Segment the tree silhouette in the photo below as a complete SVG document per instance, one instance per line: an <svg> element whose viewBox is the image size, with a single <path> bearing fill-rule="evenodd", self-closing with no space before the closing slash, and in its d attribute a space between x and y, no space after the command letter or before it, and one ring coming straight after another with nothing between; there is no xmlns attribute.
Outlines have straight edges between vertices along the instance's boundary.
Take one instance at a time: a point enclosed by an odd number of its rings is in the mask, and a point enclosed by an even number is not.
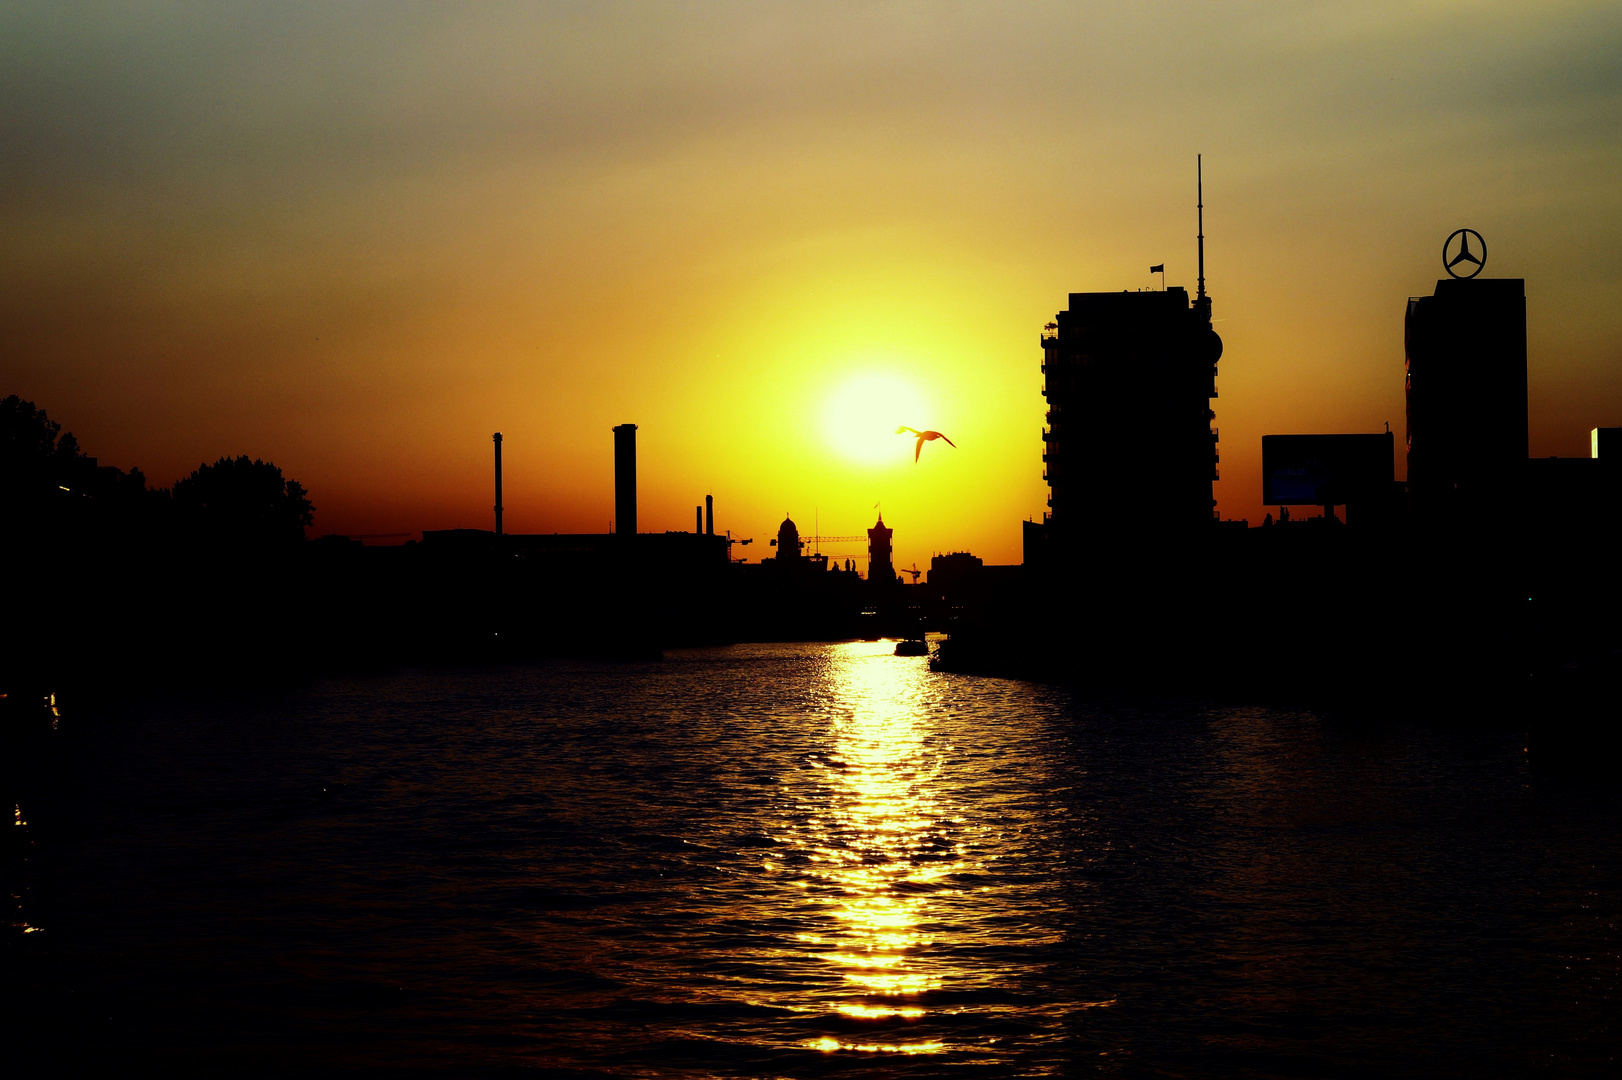
<svg viewBox="0 0 1622 1080"><path fill-rule="evenodd" d="M5 535L45 535L65 529L75 530L120 531L144 519L155 504L138 469L127 472L103 465L83 453L76 438L31 402L12 395L0 400L0 519Z"/></svg>
<svg viewBox="0 0 1622 1080"><path fill-rule="evenodd" d="M205 464L175 484L173 491L174 507L187 525L217 539L256 543L284 543L303 539L305 528L313 524L314 508L304 487L298 481L284 478L281 469L272 463L244 456L221 458L213 464Z"/></svg>
<svg viewBox="0 0 1622 1080"><path fill-rule="evenodd" d="M0 401L0 478L8 488L56 483L56 479L83 457L76 439L71 433L62 433L60 424L50 420L46 412L31 402L12 394Z"/></svg>

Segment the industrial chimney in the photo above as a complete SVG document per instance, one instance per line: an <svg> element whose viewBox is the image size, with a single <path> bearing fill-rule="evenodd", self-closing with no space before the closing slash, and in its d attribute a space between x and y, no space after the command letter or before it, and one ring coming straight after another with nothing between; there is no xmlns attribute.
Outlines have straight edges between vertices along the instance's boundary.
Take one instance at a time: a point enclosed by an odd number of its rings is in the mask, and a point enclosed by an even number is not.
<svg viewBox="0 0 1622 1080"><path fill-rule="evenodd" d="M706 495L705 500L706 523L705 534L714 536L713 503L713 495Z"/></svg>
<svg viewBox="0 0 1622 1080"><path fill-rule="evenodd" d="M615 467L616 533L628 537L633 536L637 533L636 448L636 424L622 424L613 428L615 439Z"/></svg>
<svg viewBox="0 0 1622 1080"><path fill-rule="evenodd" d="M498 537L503 534L502 473L502 446L503 436L499 431L493 434L494 449L495 523L495 532Z"/></svg>

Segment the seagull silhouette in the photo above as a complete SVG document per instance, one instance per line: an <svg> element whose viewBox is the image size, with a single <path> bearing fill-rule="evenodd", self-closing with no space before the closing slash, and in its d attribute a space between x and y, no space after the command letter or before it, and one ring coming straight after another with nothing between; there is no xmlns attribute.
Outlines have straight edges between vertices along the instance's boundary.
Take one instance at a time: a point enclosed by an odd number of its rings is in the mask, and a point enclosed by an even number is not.
<svg viewBox="0 0 1622 1080"><path fill-rule="evenodd" d="M955 443L938 431L928 430L922 431L901 425L896 431L897 434L910 433L917 437L915 449L915 463L918 462L922 447L926 441L942 439L955 448Z"/></svg>

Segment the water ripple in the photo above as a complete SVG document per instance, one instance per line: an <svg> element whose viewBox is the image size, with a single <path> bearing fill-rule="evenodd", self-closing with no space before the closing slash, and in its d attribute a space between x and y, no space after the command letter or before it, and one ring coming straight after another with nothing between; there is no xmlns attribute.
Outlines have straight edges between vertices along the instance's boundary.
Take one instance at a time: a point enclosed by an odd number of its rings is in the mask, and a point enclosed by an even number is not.
<svg viewBox="0 0 1622 1080"><path fill-rule="evenodd" d="M15 903L11 1013L58 1064L97 1058L174 1073L426 1070L465 1075L519 1068L614 1076L1234 1075L1608 1072L1620 1043L1612 1005L1622 984L1622 817L1615 788L1532 774L1514 737L1337 724L1309 713L1187 704L1089 706L1054 688L936 674L882 642L697 649L646 666L572 663L336 680L294 697L156 709L61 731L60 753L30 793L28 858L7 864Z"/></svg>

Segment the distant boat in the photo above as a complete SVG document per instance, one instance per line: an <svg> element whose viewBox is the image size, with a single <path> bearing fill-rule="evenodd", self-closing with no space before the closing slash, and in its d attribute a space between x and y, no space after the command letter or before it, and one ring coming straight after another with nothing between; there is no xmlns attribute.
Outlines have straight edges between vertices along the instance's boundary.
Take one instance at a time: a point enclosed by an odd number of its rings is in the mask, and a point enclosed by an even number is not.
<svg viewBox="0 0 1622 1080"><path fill-rule="evenodd" d="M921 637L910 637L898 642L895 651L896 656L926 656L930 653L927 641Z"/></svg>

